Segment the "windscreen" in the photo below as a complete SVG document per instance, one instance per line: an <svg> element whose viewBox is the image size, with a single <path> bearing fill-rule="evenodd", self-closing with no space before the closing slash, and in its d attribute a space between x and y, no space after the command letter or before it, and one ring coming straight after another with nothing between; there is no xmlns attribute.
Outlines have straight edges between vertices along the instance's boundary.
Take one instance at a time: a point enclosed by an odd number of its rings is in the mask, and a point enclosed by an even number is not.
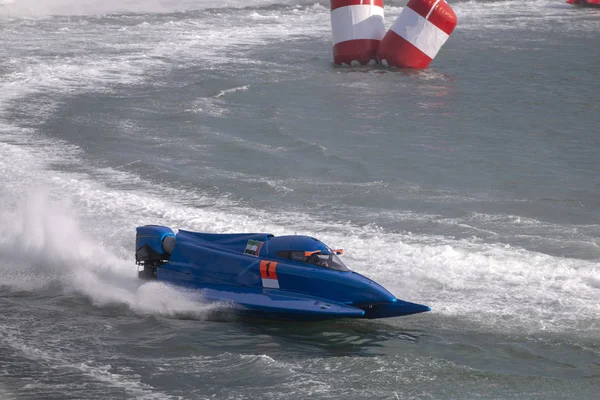
<svg viewBox="0 0 600 400"><path fill-rule="evenodd" d="M307 262L313 264L332 269L340 271L348 271L348 269L339 258L336 254L314 254L308 257Z"/></svg>
<svg viewBox="0 0 600 400"><path fill-rule="evenodd" d="M344 264L339 257L335 254L328 254L316 253L309 256L306 256L304 251L282 251L277 253L277 257L287 258L292 260L304 262L310 264L319 266L335 270L342 271L347 271L349 270Z"/></svg>

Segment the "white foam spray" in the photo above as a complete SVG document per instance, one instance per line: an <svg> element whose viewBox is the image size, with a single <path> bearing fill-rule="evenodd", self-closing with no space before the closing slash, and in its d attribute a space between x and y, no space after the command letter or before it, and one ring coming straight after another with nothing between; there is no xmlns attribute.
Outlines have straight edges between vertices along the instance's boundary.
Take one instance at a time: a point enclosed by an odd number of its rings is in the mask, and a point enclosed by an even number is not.
<svg viewBox="0 0 600 400"><path fill-rule="evenodd" d="M117 13L154 13L177 12L206 9L256 7L277 4L294 4L303 3L303 1L285 1L275 2L271 0L226 0L222 1L202 0L46 0L42 2L38 0L1 0L0 5L4 5L3 13L13 16L36 16L59 15L91 15ZM315 2L304 1L304 3L311 4Z"/></svg>
<svg viewBox="0 0 600 400"><path fill-rule="evenodd" d="M53 199L47 191L31 191L14 210L9 209L0 214L0 223L5 228L0 243L0 273L3 277L3 284L21 290L36 291L49 285L59 285L62 290L86 295L98 306L113 304L125 304L136 312L172 316L183 316L202 319L215 307L201 303L197 294L155 282L143 284L138 280L133 257L123 258L116 255L115 246L106 246L101 238L93 239L87 237L74 214L70 201Z"/></svg>

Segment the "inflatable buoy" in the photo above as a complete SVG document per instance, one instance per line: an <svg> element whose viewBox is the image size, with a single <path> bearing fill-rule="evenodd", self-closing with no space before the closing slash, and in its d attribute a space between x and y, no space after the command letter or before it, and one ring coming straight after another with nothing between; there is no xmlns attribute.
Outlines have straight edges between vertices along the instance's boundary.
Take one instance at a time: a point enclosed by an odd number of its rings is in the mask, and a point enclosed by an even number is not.
<svg viewBox="0 0 600 400"><path fill-rule="evenodd" d="M447 40L457 24L457 17L451 7L443 0L410 0L380 44L377 54L378 60L385 66L417 68L426 68L436 55L442 46Z"/></svg>
<svg viewBox="0 0 600 400"><path fill-rule="evenodd" d="M381 40L385 34L383 0L331 0L331 22L332 30L334 63L340 65L362 65L376 62L376 53Z"/></svg>
<svg viewBox="0 0 600 400"><path fill-rule="evenodd" d="M567 0L566 2L569 4L573 4L582 6L599 7L600 7L600 0Z"/></svg>

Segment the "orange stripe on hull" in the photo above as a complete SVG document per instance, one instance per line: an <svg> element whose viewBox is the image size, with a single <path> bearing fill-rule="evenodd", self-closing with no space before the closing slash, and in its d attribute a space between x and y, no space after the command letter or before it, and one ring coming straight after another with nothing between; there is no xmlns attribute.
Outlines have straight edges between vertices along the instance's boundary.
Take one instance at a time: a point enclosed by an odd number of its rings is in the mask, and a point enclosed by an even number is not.
<svg viewBox="0 0 600 400"><path fill-rule="evenodd" d="M276 270L277 262L274 262L264 260L260 262L260 270L261 278L264 279L273 279L277 280Z"/></svg>

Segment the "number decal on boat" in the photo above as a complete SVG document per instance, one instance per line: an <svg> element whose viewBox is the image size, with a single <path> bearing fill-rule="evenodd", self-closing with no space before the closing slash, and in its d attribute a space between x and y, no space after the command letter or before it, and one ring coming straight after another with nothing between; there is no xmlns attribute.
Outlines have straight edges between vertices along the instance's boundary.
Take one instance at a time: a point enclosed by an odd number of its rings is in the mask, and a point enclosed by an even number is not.
<svg viewBox="0 0 600 400"><path fill-rule="evenodd" d="M278 279L276 273L277 262L263 260L260 263L260 271L262 282L263 287L268 288L274 288L279 289L279 284Z"/></svg>

